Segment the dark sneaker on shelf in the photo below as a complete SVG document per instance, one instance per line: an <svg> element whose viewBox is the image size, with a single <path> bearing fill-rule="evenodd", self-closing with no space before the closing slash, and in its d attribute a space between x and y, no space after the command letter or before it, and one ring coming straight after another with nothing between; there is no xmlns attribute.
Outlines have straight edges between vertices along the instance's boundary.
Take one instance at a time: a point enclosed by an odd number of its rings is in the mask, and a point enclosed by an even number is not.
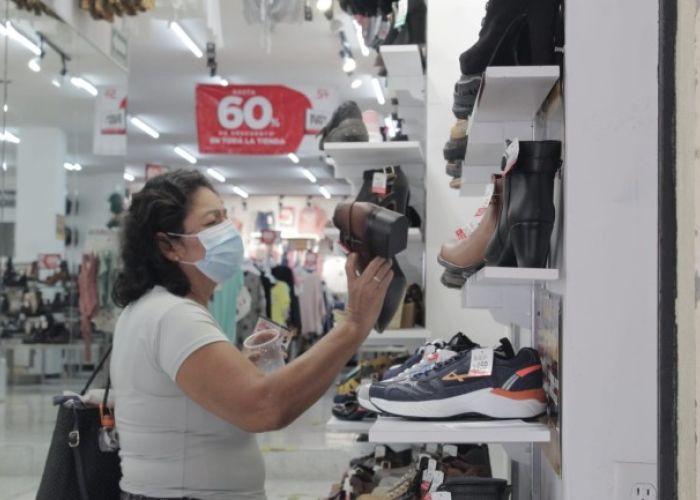
<svg viewBox="0 0 700 500"><path fill-rule="evenodd" d="M445 160L450 161L462 160L465 158L468 140L467 132L468 130L468 121L465 119L459 119L451 128L449 140L445 144L443 150L443 155Z"/></svg>
<svg viewBox="0 0 700 500"><path fill-rule="evenodd" d="M370 399L373 405L383 412L391 415L409 418L430 418L435 419L476 416L495 418L533 418L545 412L546 406L541 363L537 351L524 347L516 356L508 339L502 339L500 348L493 350L469 350L436 365L431 371L414 375L410 379L396 382L389 381L373 384L370 389ZM483 367L490 367L490 375Z"/></svg>
<svg viewBox="0 0 700 500"><path fill-rule="evenodd" d="M363 121L362 112L356 102L352 101L345 101L336 110L327 124L321 131L319 135L321 136L319 147L322 151L326 142L369 142L369 133Z"/></svg>

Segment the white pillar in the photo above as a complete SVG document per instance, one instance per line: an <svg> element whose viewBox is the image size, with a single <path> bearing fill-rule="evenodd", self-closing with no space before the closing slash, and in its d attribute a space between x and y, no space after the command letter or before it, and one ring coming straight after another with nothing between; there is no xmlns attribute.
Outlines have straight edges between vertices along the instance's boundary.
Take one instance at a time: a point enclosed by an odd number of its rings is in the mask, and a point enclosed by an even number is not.
<svg viewBox="0 0 700 500"><path fill-rule="evenodd" d="M66 175L63 165L66 160L66 138L63 131L53 128L22 128L20 136L21 142L18 146L17 177L17 195L15 237L15 259L19 264L34 261L39 253L64 253L64 240L57 238L57 217L65 214Z"/></svg>

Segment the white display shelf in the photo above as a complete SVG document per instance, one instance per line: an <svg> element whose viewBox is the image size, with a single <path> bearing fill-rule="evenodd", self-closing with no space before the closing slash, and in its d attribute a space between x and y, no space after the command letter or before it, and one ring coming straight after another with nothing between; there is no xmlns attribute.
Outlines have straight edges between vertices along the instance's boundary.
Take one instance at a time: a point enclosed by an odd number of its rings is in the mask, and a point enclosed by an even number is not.
<svg viewBox="0 0 700 500"><path fill-rule="evenodd" d="M495 321L505 325L510 325L514 324L529 330L533 327L532 305L535 287L558 280L560 275L558 269L512 268L503 267L486 267L468 279L463 289L463 307L468 308L488 309Z"/></svg>
<svg viewBox="0 0 700 500"><path fill-rule="evenodd" d="M423 241L422 233L420 228L409 228L408 237L408 244L422 243ZM340 232L338 228L333 227L331 228L325 228L324 235L328 238L334 240L338 240L340 236Z"/></svg>
<svg viewBox="0 0 700 500"><path fill-rule="evenodd" d="M345 421L332 416L326 424L326 428L327 432L361 434L367 434L376 421L374 420Z"/></svg>
<svg viewBox="0 0 700 500"><path fill-rule="evenodd" d="M470 278L469 282L476 284L487 285L521 285L530 286L534 284L559 280L559 269L527 268L518 268L506 267L486 266Z"/></svg>
<svg viewBox="0 0 700 500"><path fill-rule="evenodd" d="M386 330L381 334L375 331L372 331L359 350L365 352L374 351L389 352L388 348L397 348L402 351L413 351L430 339L430 331L420 328L413 328L409 329ZM389 349L393 352L399 352L395 349Z"/></svg>
<svg viewBox="0 0 700 500"><path fill-rule="evenodd" d="M404 90L409 92L415 98L423 98L425 86L425 79L419 45L388 45L380 47L380 52L385 66L387 70L386 85L386 89L400 91Z"/></svg>
<svg viewBox="0 0 700 500"><path fill-rule="evenodd" d="M469 138L462 179L462 195L467 196L473 195L472 184L482 185L489 182L491 174L499 172L506 139L534 140L533 122L538 112L560 75L559 66L519 66L517 67L489 67L485 72L475 108L470 119Z"/></svg>
<svg viewBox="0 0 700 500"><path fill-rule="evenodd" d="M369 441L388 444L395 443L523 443L546 442L550 441L550 430L546 425L538 422L526 422L522 420L446 421L413 421L390 417L379 417L369 431Z"/></svg>
<svg viewBox="0 0 700 500"><path fill-rule="evenodd" d="M399 164L409 178L418 180L424 178L425 168L425 162L421 145L419 141L405 141L401 142L383 142L379 143L363 142L325 143L325 152L332 157L335 162L335 177L359 180L361 185L362 174L365 170L382 168Z"/></svg>
<svg viewBox="0 0 700 500"><path fill-rule="evenodd" d="M476 107L473 116L474 122L497 122L532 121L556 82L559 78L560 71L558 66L508 66L498 67L494 66L487 68L484 74Z"/></svg>

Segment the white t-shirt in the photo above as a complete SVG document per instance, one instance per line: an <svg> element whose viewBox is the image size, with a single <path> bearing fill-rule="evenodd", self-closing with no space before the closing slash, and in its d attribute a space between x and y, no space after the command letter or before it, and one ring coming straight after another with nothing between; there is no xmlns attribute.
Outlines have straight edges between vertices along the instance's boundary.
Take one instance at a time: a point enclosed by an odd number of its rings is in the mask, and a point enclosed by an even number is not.
<svg viewBox="0 0 700 500"><path fill-rule="evenodd" d="M264 500L264 463L254 435L240 429L210 413L184 394L174 381L179 368L190 354L207 344L228 341L208 311L194 301L171 294L163 287L157 286L140 299L124 309L116 325L110 371L115 400L115 418L121 446L122 490L151 497L190 497L209 500L249 499Z"/></svg>

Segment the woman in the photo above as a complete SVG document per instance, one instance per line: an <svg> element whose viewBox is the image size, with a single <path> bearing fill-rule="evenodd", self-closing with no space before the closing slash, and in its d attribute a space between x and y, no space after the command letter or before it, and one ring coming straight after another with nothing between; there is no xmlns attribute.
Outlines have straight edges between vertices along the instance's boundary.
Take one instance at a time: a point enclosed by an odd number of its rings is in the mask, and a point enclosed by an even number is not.
<svg viewBox="0 0 700 500"><path fill-rule="evenodd" d="M216 284L229 278L241 265L243 249L239 234L228 219L222 201L200 172L180 170L149 180L141 192L135 195L125 220L122 248L124 269L114 286L115 303L125 308L116 325L110 371L115 398L116 424L120 437L123 499L176 498L218 499L264 499L264 464L253 433L280 429L291 423L323 395L369 333L378 316L392 276L391 263L377 258L359 275L356 255L349 255L347 266L348 288L347 319L302 356L272 374L264 374L228 341L206 308Z"/></svg>

